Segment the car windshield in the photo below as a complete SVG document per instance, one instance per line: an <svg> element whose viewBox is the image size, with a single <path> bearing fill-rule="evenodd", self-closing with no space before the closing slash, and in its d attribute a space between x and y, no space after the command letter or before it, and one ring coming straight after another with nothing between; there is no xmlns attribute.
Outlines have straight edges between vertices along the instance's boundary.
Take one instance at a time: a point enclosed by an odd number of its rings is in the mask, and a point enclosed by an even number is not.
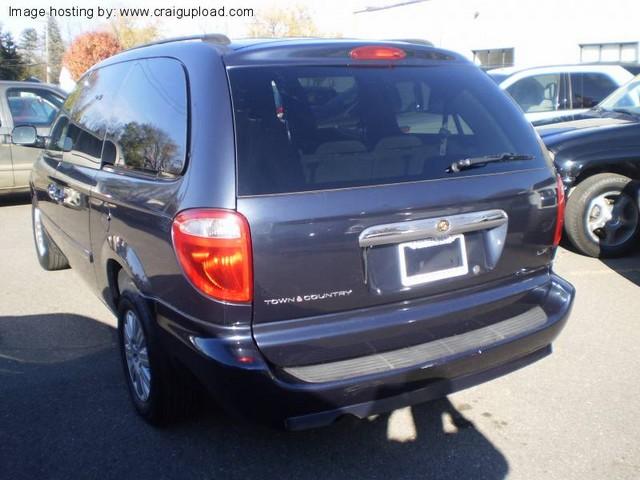
<svg viewBox="0 0 640 480"><path fill-rule="evenodd" d="M624 111L636 115L640 115L640 75L632 81L618 89L600 103L598 107L605 110L618 111Z"/></svg>

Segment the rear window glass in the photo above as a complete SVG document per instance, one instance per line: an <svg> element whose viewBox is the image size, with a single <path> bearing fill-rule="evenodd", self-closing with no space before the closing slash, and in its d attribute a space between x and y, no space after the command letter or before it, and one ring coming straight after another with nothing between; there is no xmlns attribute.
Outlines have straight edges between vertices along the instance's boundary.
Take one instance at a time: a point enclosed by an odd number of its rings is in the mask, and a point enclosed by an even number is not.
<svg viewBox="0 0 640 480"><path fill-rule="evenodd" d="M522 115L489 78L475 67L399 67L393 68L323 67L264 67L236 68L229 71L236 125L239 196L344 188L424 180L451 176L445 171L453 161L469 157L509 152L540 156L540 147ZM463 171L460 175L497 172L539 166L542 160L490 164L482 168Z"/></svg>

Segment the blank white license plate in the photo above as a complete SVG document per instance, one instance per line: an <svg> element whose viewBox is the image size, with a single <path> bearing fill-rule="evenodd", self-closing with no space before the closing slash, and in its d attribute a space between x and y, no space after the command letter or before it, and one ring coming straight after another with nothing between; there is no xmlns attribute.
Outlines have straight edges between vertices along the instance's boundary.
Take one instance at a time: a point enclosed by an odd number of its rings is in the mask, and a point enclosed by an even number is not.
<svg viewBox="0 0 640 480"><path fill-rule="evenodd" d="M440 239L422 240L404 243L398 245L400 271L402 285L407 287L455 277L468 274L467 254L464 235L460 234Z"/></svg>

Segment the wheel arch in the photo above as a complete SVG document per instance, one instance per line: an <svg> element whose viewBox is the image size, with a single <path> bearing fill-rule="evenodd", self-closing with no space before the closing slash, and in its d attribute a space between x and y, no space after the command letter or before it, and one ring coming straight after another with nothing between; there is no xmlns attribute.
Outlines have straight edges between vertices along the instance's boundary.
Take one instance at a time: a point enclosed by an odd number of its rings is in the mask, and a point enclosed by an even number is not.
<svg viewBox="0 0 640 480"><path fill-rule="evenodd" d="M102 257L104 260L105 282L103 295L104 299L114 310L117 309L118 302L121 295L124 291L130 291L134 293L149 293L151 289L149 281L139 257L131 246L121 238L108 237L105 242L102 250Z"/></svg>
<svg viewBox="0 0 640 480"><path fill-rule="evenodd" d="M595 165L589 166L579 172L573 184L573 188L588 178L598 174L607 173L623 175L634 180L640 180L640 172L636 169L624 164L608 164L604 165Z"/></svg>

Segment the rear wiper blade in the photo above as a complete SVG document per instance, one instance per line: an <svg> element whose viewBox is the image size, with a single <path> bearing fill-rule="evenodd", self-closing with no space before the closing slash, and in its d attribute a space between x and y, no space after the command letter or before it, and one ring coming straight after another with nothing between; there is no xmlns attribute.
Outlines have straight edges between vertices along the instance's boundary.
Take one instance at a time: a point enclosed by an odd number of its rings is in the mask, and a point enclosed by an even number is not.
<svg viewBox="0 0 640 480"><path fill-rule="evenodd" d="M525 160L530 160L535 157L532 155L526 154L502 153L502 154L482 156L480 157L472 157L459 160L453 162L447 171L450 172L456 173L466 169L472 168L475 166L483 166L489 163L512 161Z"/></svg>

